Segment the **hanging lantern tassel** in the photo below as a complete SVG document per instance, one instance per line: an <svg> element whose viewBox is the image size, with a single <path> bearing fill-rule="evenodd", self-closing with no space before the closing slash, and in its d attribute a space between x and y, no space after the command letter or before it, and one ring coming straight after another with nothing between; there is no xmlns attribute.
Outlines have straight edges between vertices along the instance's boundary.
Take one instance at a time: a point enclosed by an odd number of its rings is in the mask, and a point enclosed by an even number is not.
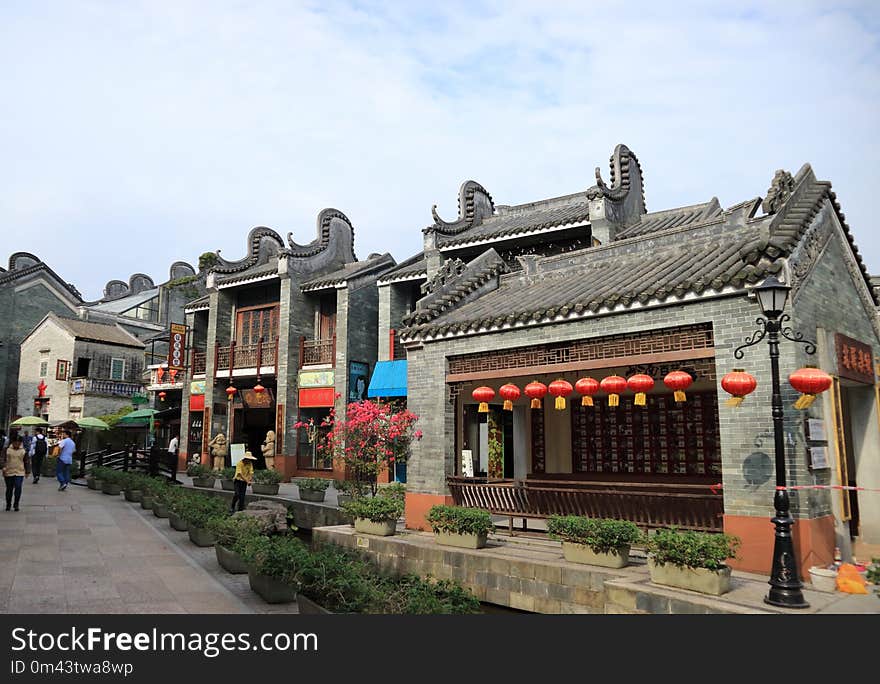
<svg viewBox="0 0 880 684"><path fill-rule="evenodd" d="M750 374L745 372L744 369L735 369L731 372L726 374L721 380L721 385L724 391L732 395L725 403L726 406L735 408L742 404L746 396L754 391L757 385L756 379Z"/></svg>
<svg viewBox="0 0 880 684"><path fill-rule="evenodd" d="M637 374L630 377L627 381L627 386L631 391L635 392L634 404L642 407L646 406L646 393L654 387L654 381L652 377L646 374Z"/></svg>
<svg viewBox="0 0 880 684"><path fill-rule="evenodd" d="M485 386L481 386L472 391L472 397L479 402L478 413L489 413L489 407L488 402L494 398L495 392L492 388Z"/></svg>
<svg viewBox="0 0 880 684"><path fill-rule="evenodd" d="M499 394L504 401L503 406L503 410L512 411L513 409L513 402L519 398L521 393L518 387L512 383L508 383L499 388Z"/></svg>
<svg viewBox="0 0 880 684"><path fill-rule="evenodd" d="M685 390L692 384L693 380L692 376L686 372L678 370L679 371L673 371L666 375L664 379L664 383L668 388L673 390L674 394L674 401L677 403L686 402Z"/></svg>
<svg viewBox="0 0 880 684"><path fill-rule="evenodd" d="M565 397L571 394L573 390L572 384L562 379L558 379L550 383L548 390L555 398L555 402L554 406L556 410L566 410L566 402Z"/></svg>
<svg viewBox="0 0 880 684"><path fill-rule="evenodd" d="M628 388L626 379L620 376L613 375L603 379L600 384L600 388L604 391L608 393L608 403L609 407L615 407L619 406L619 395Z"/></svg>
<svg viewBox="0 0 880 684"><path fill-rule="evenodd" d="M590 407L594 406L592 395L598 391L600 386L598 381L590 377L585 377L578 380L575 384L575 390L582 395L581 406L586 406Z"/></svg>
<svg viewBox="0 0 880 684"><path fill-rule="evenodd" d="M535 409L539 409L542 407L541 400L547 393L547 386L542 383L534 381L525 386L524 391L526 395L531 399L530 408Z"/></svg>
<svg viewBox="0 0 880 684"><path fill-rule="evenodd" d="M832 377L827 373L813 366L807 366L796 371L789 376L789 381L793 388L802 394L793 405L795 409L805 409L810 407L814 401L817 395L829 389L833 381Z"/></svg>

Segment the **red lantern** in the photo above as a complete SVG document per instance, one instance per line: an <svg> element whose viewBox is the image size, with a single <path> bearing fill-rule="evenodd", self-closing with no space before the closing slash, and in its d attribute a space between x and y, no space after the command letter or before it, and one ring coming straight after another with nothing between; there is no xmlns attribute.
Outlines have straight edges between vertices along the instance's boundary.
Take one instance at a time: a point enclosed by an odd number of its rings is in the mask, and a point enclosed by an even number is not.
<svg viewBox="0 0 880 684"><path fill-rule="evenodd" d="M833 382L832 377L827 373L813 366L807 366L796 371L789 376L789 381L794 389L802 394L795 403L793 408L800 409L806 409L812 404L816 396L830 388Z"/></svg>
<svg viewBox="0 0 880 684"><path fill-rule="evenodd" d="M542 383L534 381L525 386L524 391L526 395L531 399L530 407L533 409L537 408L541 408L541 399L547 394L547 387Z"/></svg>
<svg viewBox="0 0 880 684"><path fill-rule="evenodd" d="M504 401L503 409L512 411L513 405L513 401L516 401L521 395L520 389L515 385L508 382L499 389L499 394Z"/></svg>
<svg viewBox="0 0 880 684"><path fill-rule="evenodd" d="M666 375L664 379L664 384L670 389L674 391L674 398L675 402L682 402L686 401L685 390L692 384L693 380L692 376L686 372L678 370L679 371L673 371Z"/></svg>
<svg viewBox="0 0 880 684"><path fill-rule="evenodd" d="M585 377L578 380L575 384L575 390L582 395L581 406L593 406L593 402L592 395L599 391L600 386L598 381L590 377Z"/></svg>
<svg viewBox="0 0 880 684"><path fill-rule="evenodd" d="M160 384L161 382L165 372L164 368L160 366L157 370L157 379Z"/></svg>
<svg viewBox="0 0 880 684"><path fill-rule="evenodd" d="M230 385L225 391L227 395L228 401L232 401L233 397L237 390L234 386Z"/></svg>
<svg viewBox="0 0 880 684"><path fill-rule="evenodd" d="M265 387L258 383L254 386L253 391L258 394L260 394L264 392L265 391Z"/></svg>
<svg viewBox="0 0 880 684"><path fill-rule="evenodd" d="M170 380L173 384L175 382L175 378L178 372L178 369L173 368L169 370Z"/></svg>
<svg viewBox="0 0 880 684"><path fill-rule="evenodd" d="M564 410L566 407L566 403L565 398L572 393L573 389L572 384L562 379L558 379L552 382L551 382L548 389L551 395L555 396L555 410Z"/></svg>
<svg viewBox="0 0 880 684"><path fill-rule="evenodd" d="M745 372L744 369L735 369L731 372L726 374L721 381L721 385L725 392L732 395L730 399L727 400L726 405L732 407L738 407L744 400L745 396L753 392L757 385L757 380L750 374Z"/></svg>
<svg viewBox="0 0 880 684"><path fill-rule="evenodd" d="M619 395L627 389L627 380L620 376L614 375L604 378L600 383L600 389L608 394L608 405L615 407L619 405Z"/></svg>
<svg viewBox="0 0 880 684"><path fill-rule="evenodd" d="M161 401L164 401L167 395L166 392L162 391L158 393L158 396Z"/></svg>
<svg viewBox="0 0 880 684"><path fill-rule="evenodd" d="M489 411L488 402L494 398L496 392L491 388L484 385L473 390L472 397L479 402L478 413L488 413Z"/></svg>
<svg viewBox="0 0 880 684"><path fill-rule="evenodd" d="M646 393L654 387L654 381L652 377L646 374L637 374L630 377L627 381L627 385L628 389L636 393L634 404L640 406L646 406Z"/></svg>

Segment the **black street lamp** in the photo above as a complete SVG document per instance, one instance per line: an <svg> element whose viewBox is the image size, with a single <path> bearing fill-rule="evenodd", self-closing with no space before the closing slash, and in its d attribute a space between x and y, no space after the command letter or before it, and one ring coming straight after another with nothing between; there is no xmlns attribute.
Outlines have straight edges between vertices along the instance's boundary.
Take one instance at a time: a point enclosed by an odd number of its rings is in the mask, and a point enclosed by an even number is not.
<svg viewBox="0 0 880 684"><path fill-rule="evenodd" d="M815 344L803 338L802 334L793 332L790 327L782 327L785 323L791 320L789 315L782 313L791 287L771 275L753 290L764 315L755 320L760 329L734 351L735 359L743 359L743 349L756 344L767 336L771 362L772 384L772 411L774 434L776 477L776 489L774 497L775 516L771 520L775 526L773 561L770 580L770 590L764 600L768 604L789 608L808 608L809 604L805 601L792 540L791 528L793 521L789 512L790 505L786 482L785 450L783 421L784 415L780 388L779 365L779 337L805 345L806 354L811 355L816 351Z"/></svg>

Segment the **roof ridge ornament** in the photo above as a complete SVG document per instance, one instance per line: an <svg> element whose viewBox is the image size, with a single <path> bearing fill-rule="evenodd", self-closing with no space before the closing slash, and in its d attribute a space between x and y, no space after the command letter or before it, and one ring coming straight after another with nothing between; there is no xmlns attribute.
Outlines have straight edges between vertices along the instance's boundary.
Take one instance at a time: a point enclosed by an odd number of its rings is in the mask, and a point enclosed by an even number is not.
<svg viewBox="0 0 880 684"><path fill-rule="evenodd" d="M634 163L635 172L638 176L641 195L641 214L647 213L644 192L644 181L640 164L636 155L624 144L618 144L609 159L610 173L610 186L602 180L600 167L595 167L596 184L585 191L588 199L595 200L603 197L618 202L625 200L631 188L631 178L634 173L630 163Z"/></svg>
<svg viewBox="0 0 880 684"><path fill-rule="evenodd" d="M776 171L766 195L762 203L762 210L768 215L777 213L782 206L794 192L795 182L791 173L782 169Z"/></svg>
<svg viewBox="0 0 880 684"><path fill-rule="evenodd" d="M477 221L492 215L495 210L495 204L490 194L482 185L475 181L469 179L460 186L458 202L458 218L452 222L444 221L437 212L437 204L432 205L431 213L435 223L424 230L427 232L435 230L446 235L455 235L473 226Z"/></svg>
<svg viewBox="0 0 880 684"><path fill-rule="evenodd" d="M463 273L467 265L459 258L452 258L444 261L443 265L436 275L428 281L422 284L420 288L423 295L431 294L448 282L457 278Z"/></svg>

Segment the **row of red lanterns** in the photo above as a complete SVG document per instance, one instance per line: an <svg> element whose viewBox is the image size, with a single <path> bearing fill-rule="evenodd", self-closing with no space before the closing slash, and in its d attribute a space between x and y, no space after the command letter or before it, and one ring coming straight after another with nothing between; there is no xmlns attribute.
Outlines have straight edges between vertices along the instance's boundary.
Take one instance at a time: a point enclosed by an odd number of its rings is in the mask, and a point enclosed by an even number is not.
<svg viewBox="0 0 880 684"><path fill-rule="evenodd" d="M225 391L227 395L228 400L231 401L238 390L234 386L230 384ZM258 382L253 388L253 391L258 394L265 392L265 387Z"/></svg>
<svg viewBox="0 0 880 684"><path fill-rule="evenodd" d="M653 389L655 382L651 376L639 373L627 379L613 374L599 381L590 377L581 378L573 385L564 379L558 379L547 385L537 381L527 384L523 391L531 401L530 408L541 408L541 401L548 393L555 398L554 408L563 411L566 407L566 398L574 391L581 395L581 406L593 406L593 395L600 391L608 393L608 406L619 406L619 395L628 390L635 393L634 405L646 406L646 393ZM789 382L801 395L793 406L798 409L808 408L818 394L827 390L832 384L831 376L818 368L807 366L789 375ZM721 379L722 388L732 397L725 403L733 408L741 405L747 395L757 388L757 380L743 369L735 369ZM678 370L667 374L663 380L664 385L674 392L674 399L677 403L686 401L685 392L693 382L693 378L689 373ZM520 387L508 382L499 389L498 394L504 401L503 410L512 410L513 404L521 395ZM478 412L485 413L489 411L488 404L495 396L495 391L486 385L473 389L472 396L479 403Z"/></svg>

